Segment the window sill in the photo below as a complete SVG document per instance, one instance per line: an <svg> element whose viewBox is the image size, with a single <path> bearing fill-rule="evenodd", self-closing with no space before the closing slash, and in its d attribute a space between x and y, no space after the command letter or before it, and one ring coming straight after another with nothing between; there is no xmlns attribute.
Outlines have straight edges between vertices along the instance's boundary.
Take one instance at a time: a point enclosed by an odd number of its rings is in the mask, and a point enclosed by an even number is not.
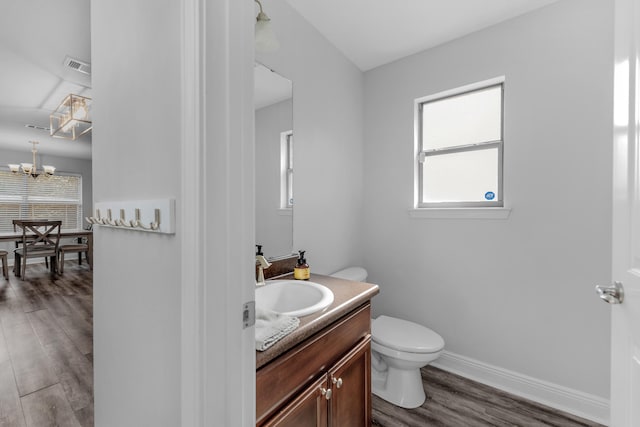
<svg viewBox="0 0 640 427"><path fill-rule="evenodd" d="M282 216L292 216L293 209L291 208L279 208L278 210L278 214Z"/></svg>
<svg viewBox="0 0 640 427"><path fill-rule="evenodd" d="M422 219L508 219L512 208L498 207L500 208L486 207L481 208L412 208L408 210L409 215L411 218Z"/></svg>

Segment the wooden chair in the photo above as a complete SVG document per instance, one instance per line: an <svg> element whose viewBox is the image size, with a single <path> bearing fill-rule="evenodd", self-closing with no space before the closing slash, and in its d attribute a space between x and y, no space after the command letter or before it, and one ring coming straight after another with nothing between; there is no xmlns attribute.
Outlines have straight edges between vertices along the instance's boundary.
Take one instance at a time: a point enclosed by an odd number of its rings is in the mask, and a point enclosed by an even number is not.
<svg viewBox="0 0 640 427"><path fill-rule="evenodd" d="M22 243L21 239L20 241L15 241L15 249L19 249ZM15 275L16 271L18 274L16 275L19 275L19 271L17 269L17 264L18 263L14 262L13 271ZM45 264L48 269L49 267L49 263L48 258L45 258ZM14 230L15 232L15 228L14 226Z"/></svg>
<svg viewBox="0 0 640 427"><path fill-rule="evenodd" d="M73 244L66 244L60 245L58 250L59 266L59 273L63 275L64 267L64 263L65 253L69 252L74 253L79 253L79 264L81 264L82 255L83 251L86 255L86 256L89 267L92 268L92 264L89 253L89 244L80 242Z"/></svg>
<svg viewBox="0 0 640 427"><path fill-rule="evenodd" d="M13 220L14 225L22 229L22 236L20 248L14 250L15 256L15 271L24 281L27 261L30 258L39 258L41 257L50 259L50 268L52 272L57 272L57 259L60 236L61 221L25 220Z"/></svg>
<svg viewBox="0 0 640 427"><path fill-rule="evenodd" d="M17 264L14 259L13 271L16 276L19 276L19 271L16 266ZM18 228L16 222L18 221L13 221L13 228L14 232L16 232ZM21 242L22 241L16 241L15 244L15 249L16 249L20 248ZM48 258L45 258L45 264L48 269L49 265ZM41 218L37 220L46 221L49 219ZM28 237L31 239L35 239L35 237Z"/></svg>
<svg viewBox="0 0 640 427"><path fill-rule="evenodd" d="M8 252L4 250L0 250L0 257L2 264L2 268L3 276L9 281L8 264L7 262Z"/></svg>

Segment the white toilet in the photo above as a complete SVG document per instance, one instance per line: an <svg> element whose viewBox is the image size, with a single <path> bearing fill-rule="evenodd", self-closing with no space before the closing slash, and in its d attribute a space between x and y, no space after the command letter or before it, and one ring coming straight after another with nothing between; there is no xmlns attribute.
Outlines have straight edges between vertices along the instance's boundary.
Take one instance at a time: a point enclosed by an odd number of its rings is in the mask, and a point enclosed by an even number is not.
<svg viewBox="0 0 640 427"><path fill-rule="evenodd" d="M372 337L372 393L398 406L405 408L416 408L422 405L426 398L421 378L420 369L439 357L444 348L444 339L435 332L421 325L409 321L382 315L372 321L371 333ZM348 280L364 282L368 276L365 269L358 267L350 267L332 274L332 276Z"/></svg>

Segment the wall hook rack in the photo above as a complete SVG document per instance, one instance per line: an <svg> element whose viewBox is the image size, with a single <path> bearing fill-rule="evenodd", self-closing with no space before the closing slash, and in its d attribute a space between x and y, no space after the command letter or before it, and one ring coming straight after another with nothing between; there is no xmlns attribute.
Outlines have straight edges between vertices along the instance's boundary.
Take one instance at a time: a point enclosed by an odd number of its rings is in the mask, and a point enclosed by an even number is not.
<svg viewBox="0 0 640 427"><path fill-rule="evenodd" d="M162 199L158 200L129 201L97 202L95 205L95 216L85 217L86 221L92 224L124 229L169 234L175 234L174 224L175 222L175 199ZM112 212L119 211L119 218L114 218ZM106 211L106 216L103 217L101 211ZM134 218L129 220L126 218Z"/></svg>

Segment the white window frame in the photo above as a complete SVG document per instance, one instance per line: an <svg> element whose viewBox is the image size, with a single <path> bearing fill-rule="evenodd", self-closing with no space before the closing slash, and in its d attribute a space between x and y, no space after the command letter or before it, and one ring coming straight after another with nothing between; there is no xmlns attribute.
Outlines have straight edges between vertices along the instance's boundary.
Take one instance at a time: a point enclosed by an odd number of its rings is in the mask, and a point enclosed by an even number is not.
<svg viewBox="0 0 640 427"><path fill-rule="evenodd" d="M82 227L83 209L83 199L82 201L83 192L82 188L83 184L82 174L72 173L56 172L56 176L70 176L79 178L78 189L78 199L55 199L37 200L39 199L30 200L26 194L16 195L8 195L4 202L1 194L0 196L0 208L1 210L4 203L19 204L20 206L20 217L14 219L27 219L21 216L27 210L29 205L63 204L74 205L78 206L77 216L76 221L78 225L78 229ZM5 167L0 167L0 171L8 173L14 173ZM31 180L33 178L19 172L25 180ZM36 179L52 179L42 176ZM58 219L56 218L46 218L49 219Z"/></svg>
<svg viewBox="0 0 640 427"><path fill-rule="evenodd" d="M503 165L504 135L504 87L505 77L501 76L416 99L414 103L415 143L414 160L414 208L409 211L412 217L431 217L438 218L442 217L461 218L473 217L484 218L489 218L493 217L500 218L508 216L509 212L504 206ZM502 90L500 139L495 141L485 141L480 143L455 146L431 150L424 150L422 146L422 109L424 104L489 88L499 86ZM488 149L498 147L498 199L492 201L468 202L422 202L423 186L422 174L425 160L430 156L440 155L450 153ZM453 212L461 209L467 212Z"/></svg>
<svg viewBox="0 0 640 427"><path fill-rule="evenodd" d="M281 133L280 144L281 161L280 174L280 208L286 210L291 210L293 207L293 187L292 183L293 179L293 130L289 130Z"/></svg>

